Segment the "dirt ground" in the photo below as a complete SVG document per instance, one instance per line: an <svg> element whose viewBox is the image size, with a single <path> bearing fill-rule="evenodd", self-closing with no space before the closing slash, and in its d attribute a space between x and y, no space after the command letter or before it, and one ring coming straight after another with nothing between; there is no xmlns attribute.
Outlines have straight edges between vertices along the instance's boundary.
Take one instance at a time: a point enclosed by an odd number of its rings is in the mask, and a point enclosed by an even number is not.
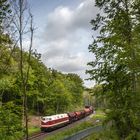
<svg viewBox="0 0 140 140"><path fill-rule="evenodd" d="M29 116L29 126L39 127L40 125L40 116Z"/></svg>

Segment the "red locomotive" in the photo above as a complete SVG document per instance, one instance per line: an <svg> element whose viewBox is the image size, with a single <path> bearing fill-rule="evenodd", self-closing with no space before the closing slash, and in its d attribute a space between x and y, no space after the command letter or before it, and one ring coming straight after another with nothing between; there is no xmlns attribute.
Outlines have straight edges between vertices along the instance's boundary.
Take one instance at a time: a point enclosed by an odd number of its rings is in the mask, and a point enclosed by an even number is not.
<svg viewBox="0 0 140 140"><path fill-rule="evenodd" d="M93 108L90 106L86 106L84 109L84 110L77 111L63 114L59 114L50 116L46 116L41 118L41 131L49 131L59 127L64 126L75 121L83 118L91 114L92 112L93 114Z"/></svg>
<svg viewBox="0 0 140 140"><path fill-rule="evenodd" d="M59 115L54 115L50 116L42 117L41 122L41 130L44 131L48 130L48 131L53 129L64 125L69 123L69 118L68 114L57 114Z"/></svg>

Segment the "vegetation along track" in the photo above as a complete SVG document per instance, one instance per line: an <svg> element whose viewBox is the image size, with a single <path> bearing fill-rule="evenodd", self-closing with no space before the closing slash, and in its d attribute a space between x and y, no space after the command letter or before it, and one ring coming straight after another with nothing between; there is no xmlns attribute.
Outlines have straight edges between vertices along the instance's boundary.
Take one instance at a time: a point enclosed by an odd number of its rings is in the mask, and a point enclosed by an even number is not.
<svg viewBox="0 0 140 140"><path fill-rule="evenodd" d="M52 135L58 132L65 130L66 128L70 128L73 127L79 123L84 122L82 121L86 121L90 119L89 116L85 118L84 118L73 123L68 125L55 130L54 130L50 132L40 132L33 134L30 138L29 136L29 140L45 140L46 137L50 135Z"/></svg>
<svg viewBox="0 0 140 140"><path fill-rule="evenodd" d="M44 136L48 134L44 132L39 132L37 133L36 133L32 135L27 139L30 140L35 140L39 139ZM24 140L25 140L25 139L24 138Z"/></svg>

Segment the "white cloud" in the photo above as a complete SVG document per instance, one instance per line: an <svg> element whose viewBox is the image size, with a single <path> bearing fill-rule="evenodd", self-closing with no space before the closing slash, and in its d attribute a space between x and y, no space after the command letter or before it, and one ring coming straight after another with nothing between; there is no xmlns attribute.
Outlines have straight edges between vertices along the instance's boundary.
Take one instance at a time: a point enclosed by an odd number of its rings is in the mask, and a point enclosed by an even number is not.
<svg viewBox="0 0 140 140"><path fill-rule="evenodd" d="M77 72L83 70L85 70L86 66L86 60L84 54L85 53L78 53L75 55L68 54L65 56L57 56L53 58L47 60L49 61L46 61L47 65L48 65L60 71L65 72ZM44 54L43 59L45 59L46 55L45 56Z"/></svg>
<svg viewBox="0 0 140 140"><path fill-rule="evenodd" d="M55 9L48 16L46 23L46 27L42 36L42 43L44 44L41 49L43 53L42 55L42 59L45 64L49 67L51 67L64 72L74 72L79 74L84 80L85 76L85 70L87 69L87 65L86 65L90 60L90 58L88 52L88 46L91 42L92 40L91 35L92 37L91 30L90 21L96 15L97 11L97 10L94 6L93 0L85 0L82 2L74 9L64 6L60 6Z"/></svg>
<svg viewBox="0 0 140 140"><path fill-rule="evenodd" d="M71 33L75 33L76 31L81 29L84 30L90 30L90 23L89 23L92 18L96 16L97 10L94 6L93 0L85 0L84 2L80 3L78 7L75 9L71 9L68 7L61 6L56 8L53 12L48 15L47 25L45 30L44 32L44 36L45 40L51 41L55 41L64 37L68 37L72 35Z"/></svg>

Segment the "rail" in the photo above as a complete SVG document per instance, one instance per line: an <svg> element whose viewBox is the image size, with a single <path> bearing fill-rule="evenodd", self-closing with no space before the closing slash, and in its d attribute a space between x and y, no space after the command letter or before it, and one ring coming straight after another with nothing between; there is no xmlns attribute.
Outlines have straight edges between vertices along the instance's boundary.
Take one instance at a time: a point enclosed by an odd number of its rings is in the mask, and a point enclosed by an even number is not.
<svg viewBox="0 0 140 140"><path fill-rule="evenodd" d="M86 137L94 132L97 132L103 130L103 128L100 124L99 126L90 127L90 128L82 130L83 131L79 131L79 132L68 137L64 138L64 140L80 140Z"/></svg>

